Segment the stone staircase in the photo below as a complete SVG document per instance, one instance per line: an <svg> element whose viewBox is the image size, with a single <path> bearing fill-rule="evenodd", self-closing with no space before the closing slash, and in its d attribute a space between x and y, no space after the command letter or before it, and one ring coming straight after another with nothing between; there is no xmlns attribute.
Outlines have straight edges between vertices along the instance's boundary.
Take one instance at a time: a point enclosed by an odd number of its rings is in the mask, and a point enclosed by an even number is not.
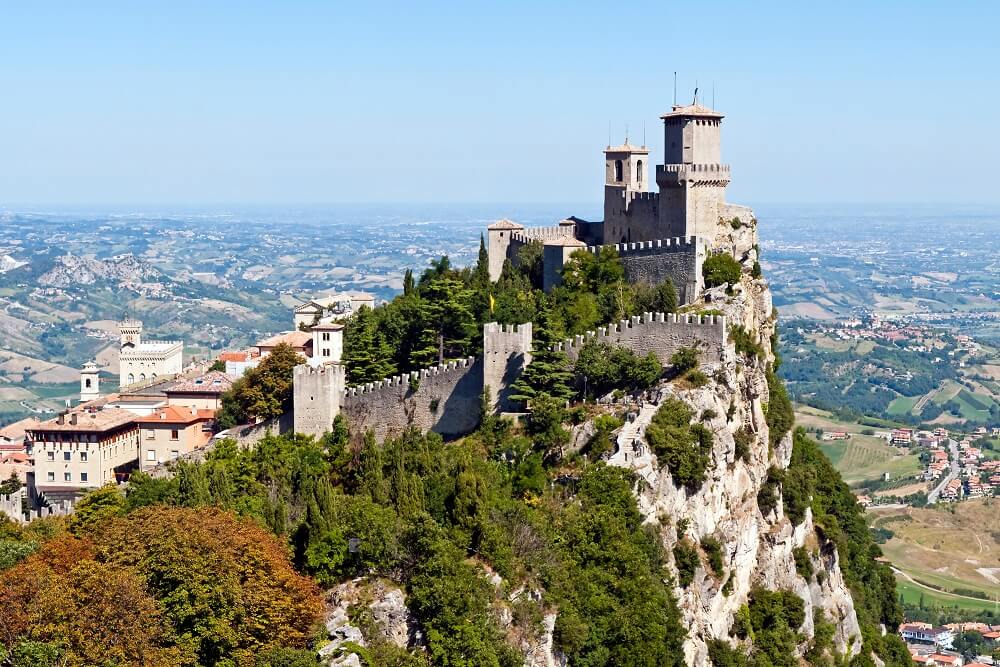
<svg viewBox="0 0 1000 667"><path fill-rule="evenodd" d="M608 459L608 464L630 469L640 475L651 485L655 486L656 474L653 458L648 446L644 441L645 430L660 406L658 401L643 404L634 420L624 425L617 438L617 451Z"/></svg>

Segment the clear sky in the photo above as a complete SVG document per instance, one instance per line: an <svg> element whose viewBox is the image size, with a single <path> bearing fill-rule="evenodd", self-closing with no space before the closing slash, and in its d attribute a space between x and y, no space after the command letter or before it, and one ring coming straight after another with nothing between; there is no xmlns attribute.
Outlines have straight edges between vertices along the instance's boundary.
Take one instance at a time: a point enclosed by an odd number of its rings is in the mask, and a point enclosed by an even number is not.
<svg viewBox="0 0 1000 667"><path fill-rule="evenodd" d="M678 71L680 100L689 101L697 80L705 102L728 114L723 126L723 159L734 167L729 200L748 202L1000 202L996 156L1000 155L1000 2L724 2L455 2L67 2L4 2L0 17L0 205L352 202L590 202L600 199L609 122L617 144L628 124L633 142L645 138L658 162L663 132L658 117L672 104L673 72Z"/></svg>

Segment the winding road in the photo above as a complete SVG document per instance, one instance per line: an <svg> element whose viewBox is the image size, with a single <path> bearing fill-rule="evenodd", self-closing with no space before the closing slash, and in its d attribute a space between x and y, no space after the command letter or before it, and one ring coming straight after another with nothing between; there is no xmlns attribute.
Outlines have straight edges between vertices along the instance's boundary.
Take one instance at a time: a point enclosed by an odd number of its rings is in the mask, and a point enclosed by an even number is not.
<svg viewBox="0 0 1000 667"><path fill-rule="evenodd" d="M950 481L958 477L959 473L959 467L957 443L954 439L949 438L948 441L951 459L949 472L936 488L934 488L927 496L927 505L936 504L941 492Z"/></svg>

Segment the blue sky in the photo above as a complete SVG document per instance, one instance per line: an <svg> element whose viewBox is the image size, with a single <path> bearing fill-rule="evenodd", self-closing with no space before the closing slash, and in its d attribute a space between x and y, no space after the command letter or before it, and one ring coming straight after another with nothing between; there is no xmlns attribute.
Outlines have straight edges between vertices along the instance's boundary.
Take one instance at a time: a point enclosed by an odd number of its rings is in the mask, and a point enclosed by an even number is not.
<svg viewBox="0 0 1000 667"><path fill-rule="evenodd" d="M723 2L548 3L511 0L503 3L243 2L4 3L0 30L0 205L346 202L591 202L601 198L602 154L610 121L616 143L628 125L633 140L645 138L659 161L662 114L672 102L673 72L678 71L680 99L688 101L697 80L708 103L714 82L716 106L725 113L723 159L734 167L730 200L748 202L1000 202L996 157L1000 152L999 4L990 2Z"/></svg>

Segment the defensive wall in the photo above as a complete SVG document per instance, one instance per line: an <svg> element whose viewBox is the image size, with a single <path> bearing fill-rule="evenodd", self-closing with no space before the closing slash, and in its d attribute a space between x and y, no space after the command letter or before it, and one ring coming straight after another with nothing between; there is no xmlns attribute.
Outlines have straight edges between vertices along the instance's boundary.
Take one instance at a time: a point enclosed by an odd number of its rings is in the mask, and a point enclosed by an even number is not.
<svg viewBox="0 0 1000 667"><path fill-rule="evenodd" d="M728 345L728 330L725 316L653 313L648 312L574 337L556 345L555 349L565 352L570 359L574 360L578 357L580 349L587 343L592 341L614 345L621 345L641 356L654 352L663 365L669 365L672 354L682 347L695 347L699 350L701 362L718 363L725 359Z"/></svg>
<svg viewBox="0 0 1000 667"><path fill-rule="evenodd" d="M664 235L659 223L660 194L656 192L637 191L628 191L622 188L606 186L605 201L604 242L608 244L639 241L656 240Z"/></svg>
<svg viewBox="0 0 1000 667"><path fill-rule="evenodd" d="M483 389L488 388L490 405L497 412L508 412L515 409L510 400L511 386L531 359L532 335L532 326L530 322L517 325L501 325L495 322L484 324Z"/></svg>
<svg viewBox="0 0 1000 667"><path fill-rule="evenodd" d="M483 360L472 357L347 389L344 393L342 411L352 432L360 434L372 429L377 440L382 441L392 434L401 432L412 426L424 431L433 431L451 439L470 432L479 424L483 383Z"/></svg>
<svg viewBox="0 0 1000 667"><path fill-rule="evenodd" d="M630 284L645 283L651 285L658 285L668 279L672 282L677 292L679 303L686 304L695 301L701 292L703 285L702 266L707 253L706 243L698 237L681 237L677 238L616 244L609 246L615 248L623 265L626 279ZM597 253L602 246L587 246L587 252Z"/></svg>

